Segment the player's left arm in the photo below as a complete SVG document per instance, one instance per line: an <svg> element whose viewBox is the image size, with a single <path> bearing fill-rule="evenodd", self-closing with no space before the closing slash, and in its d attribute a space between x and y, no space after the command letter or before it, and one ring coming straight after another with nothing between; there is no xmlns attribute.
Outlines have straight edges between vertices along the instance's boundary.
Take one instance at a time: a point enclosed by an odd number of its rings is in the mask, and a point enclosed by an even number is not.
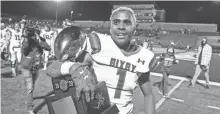
<svg viewBox="0 0 220 114"><path fill-rule="evenodd" d="M160 62L160 59L159 58L157 59L156 55L154 55L150 63L149 68L151 72L153 72Z"/></svg>
<svg viewBox="0 0 220 114"><path fill-rule="evenodd" d="M142 73L138 80L139 85L141 90L144 95L145 110L145 114L155 114L155 107L154 96L152 91L152 87L151 84L152 86L150 79L150 72L145 72L147 73Z"/></svg>
<svg viewBox="0 0 220 114"><path fill-rule="evenodd" d="M150 79L150 72L154 70L156 67L159 61L157 59L155 54L154 53L149 64L149 71L141 74L138 80L139 85L141 90L144 95L145 110L145 114L154 114L155 112L155 107L154 96L152 90L152 85Z"/></svg>

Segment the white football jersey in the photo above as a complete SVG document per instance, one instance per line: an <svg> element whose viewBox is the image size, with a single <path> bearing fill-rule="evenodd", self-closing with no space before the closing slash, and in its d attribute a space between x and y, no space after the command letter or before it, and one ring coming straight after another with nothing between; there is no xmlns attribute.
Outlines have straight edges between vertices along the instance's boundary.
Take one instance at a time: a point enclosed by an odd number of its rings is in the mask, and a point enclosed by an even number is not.
<svg viewBox="0 0 220 114"><path fill-rule="evenodd" d="M4 30L1 30L1 35L0 44L2 48L3 46L6 41L6 29L2 29Z"/></svg>
<svg viewBox="0 0 220 114"><path fill-rule="evenodd" d="M124 114L131 113L133 108L132 99L133 94L133 90L137 85L137 80L140 74L143 73L149 72L149 66L150 62L154 56L154 53L142 47L139 47L139 48L136 52L131 55L127 56L125 56L119 48L114 42L111 37L112 36L97 33L100 39L101 43L101 50L100 52L96 54L92 54L91 56L95 62L94 61L93 67L98 81L105 81L108 89L110 100L111 102L116 104L120 111L120 114ZM87 50L89 53L92 51L89 40L87 40Z"/></svg>
<svg viewBox="0 0 220 114"><path fill-rule="evenodd" d="M5 38L6 34L6 28L5 28L1 30L1 39Z"/></svg>
<svg viewBox="0 0 220 114"><path fill-rule="evenodd" d="M1 31L1 42L5 41L6 40L6 36L7 32L6 33L6 28L2 30Z"/></svg>
<svg viewBox="0 0 220 114"><path fill-rule="evenodd" d="M22 34L22 30L17 31L12 29L13 30L9 30L11 31L11 35L10 44L11 46L20 47L21 47L22 41L23 41Z"/></svg>
<svg viewBox="0 0 220 114"><path fill-rule="evenodd" d="M41 37L46 39L46 41L51 47L53 44L53 39L54 41L53 35L53 31L49 31L47 32L44 30L42 30L40 34Z"/></svg>

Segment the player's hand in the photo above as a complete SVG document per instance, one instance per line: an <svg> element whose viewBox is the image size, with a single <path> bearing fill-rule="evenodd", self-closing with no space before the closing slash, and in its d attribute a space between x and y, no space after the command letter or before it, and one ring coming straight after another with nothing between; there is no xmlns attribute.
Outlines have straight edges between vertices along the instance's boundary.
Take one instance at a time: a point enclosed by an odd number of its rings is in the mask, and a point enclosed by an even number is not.
<svg viewBox="0 0 220 114"><path fill-rule="evenodd" d="M173 64L175 64L179 63L179 60L175 60L174 59Z"/></svg>
<svg viewBox="0 0 220 114"><path fill-rule="evenodd" d="M200 65L200 66L203 71L207 71L207 66L203 65Z"/></svg>
<svg viewBox="0 0 220 114"><path fill-rule="evenodd" d="M91 70L91 69L84 65L79 65L80 63L78 65L78 67L77 64L75 64L76 66L71 67L70 69L70 73L73 80L75 84L76 88L76 98L79 100L82 96L83 92L85 95L87 103L88 102L89 102L94 99L94 94L95 86L97 83L97 81L95 75Z"/></svg>
<svg viewBox="0 0 220 114"><path fill-rule="evenodd" d="M195 58L197 58L197 55L195 54L192 56Z"/></svg>

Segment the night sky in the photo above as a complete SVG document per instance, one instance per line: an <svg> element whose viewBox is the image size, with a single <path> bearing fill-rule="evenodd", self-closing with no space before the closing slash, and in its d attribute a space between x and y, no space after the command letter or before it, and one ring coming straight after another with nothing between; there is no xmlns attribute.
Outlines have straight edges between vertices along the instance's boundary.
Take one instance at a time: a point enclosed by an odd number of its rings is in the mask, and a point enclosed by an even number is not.
<svg viewBox="0 0 220 114"><path fill-rule="evenodd" d="M159 9L165 9L166 11L166 22L176 22L199 23L215 23L220 25L220 2L202 1L193 2L189 1L181 1L183 2L175 1L156 1L156 8ZM79 20L99 20L108 21L111 11L112 7L110 3L111 2L105 1L60 1L58 7L58 18L59 20L63 20L67 18L70 18L70 13L73 9L74 13L74 19ZM40 19L50 19L55 20L56 8L57 2L53 1L1 1L1 13L3 13L15 15L22 16L25 14L32 17L36 17ZM82 16L80 17L76 15L80 13ZM141 3L146 3L144 2L138 2Z"/></svg>

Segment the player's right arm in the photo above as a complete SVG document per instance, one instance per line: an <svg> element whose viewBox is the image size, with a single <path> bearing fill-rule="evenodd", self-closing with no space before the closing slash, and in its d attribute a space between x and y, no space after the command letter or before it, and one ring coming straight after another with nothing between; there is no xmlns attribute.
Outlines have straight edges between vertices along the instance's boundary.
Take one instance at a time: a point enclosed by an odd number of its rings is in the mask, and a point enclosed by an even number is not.
<svg viewBox="0 0 220 114"><path fill-rule="evenodd" d="M92 63L92 59L88 53L86 53L84 57L82 57L83 59L81 63L77 62L67 61L57 61L51 62L53 63L49 66L48 67L46 70L47 75L53 78L59 77L71 74L71 70L72 71L78 67L81 66L91 66L93 62Z"/></svg>
<svg viewBox="0 0 220 114"><path fill-rule="evenodd" d="M49 66L48 67L46 71L47 75L51 77L59 77L61 76L70 74L70 72L69 72L72 66L73 68L75 64L75 62L68 61L64 62L56 61L54 62ZM88 52L82 57L79 58L83 58L82 63L87 65L90 66L93 62L92 58L91 58L90 54L92 54L95 49L95 53L98 53L96 52L100 51L101 45L99 39L97 35L92 34L88 36L86 40L87 40L86 47L85 52Z"/></svg>
<svg viewBox="0 0 220 114"><path fill-rule="evenodd" d="M47 67L46 72L47 75L53 78L59 77L70 74L69 71L69 69L76 63L74 62L68 61L64 62L58 61L53 61L55 62L51 62L53 63Z"/></svg>

